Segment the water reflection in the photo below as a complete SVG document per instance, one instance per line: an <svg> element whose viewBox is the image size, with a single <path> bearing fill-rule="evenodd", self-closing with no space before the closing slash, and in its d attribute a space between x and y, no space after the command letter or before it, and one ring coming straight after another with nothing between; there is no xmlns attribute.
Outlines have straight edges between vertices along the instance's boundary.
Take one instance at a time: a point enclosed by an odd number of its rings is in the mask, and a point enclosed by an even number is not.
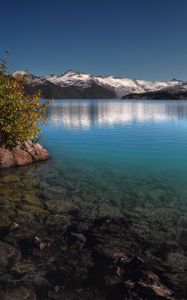
<svg viewBox="0 0 187 300"><path fill-rule="evenodd" d="M80 101L72 100L58 100L60 101L51 102L49 106L48 116L49 124L53 126L62 126L74 129L87 129L95 125L103 126L105 125L126 124L134 122L151 122L174 121L182 120L187 118L187 104L183 101L140 101L132 100L134 101L106 100L84 100Z"/></svg>

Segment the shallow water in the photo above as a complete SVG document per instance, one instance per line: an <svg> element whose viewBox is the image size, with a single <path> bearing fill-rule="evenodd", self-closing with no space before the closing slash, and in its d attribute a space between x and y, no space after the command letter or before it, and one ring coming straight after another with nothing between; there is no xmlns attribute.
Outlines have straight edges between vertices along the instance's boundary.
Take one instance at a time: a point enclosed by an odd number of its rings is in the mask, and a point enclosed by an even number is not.
<svg viewBox="0 0 187 300"><path fill-rule="evenodd" d="M20 209L41 216L43 209L39 202L44 201L48 209L54 206L62 213L76 208L81 209L81 219L95 218L102 215L124 217L131 222L141 236L148 239L158 246L163 242L172 245L171 250L164 260L167 264L172 266L176 281L184 281L187 260L186 256L187 210L187 102L183 101L101 100L57 100L50 102L48 110L48 122L43 128L44 139L42 143L49 151L52 157L50 161L23 168L1 171L0 186L0 197L12 204L12 211L15 212L15 204ZM29 199L20 205L20 200L25 196Z"/></svg>

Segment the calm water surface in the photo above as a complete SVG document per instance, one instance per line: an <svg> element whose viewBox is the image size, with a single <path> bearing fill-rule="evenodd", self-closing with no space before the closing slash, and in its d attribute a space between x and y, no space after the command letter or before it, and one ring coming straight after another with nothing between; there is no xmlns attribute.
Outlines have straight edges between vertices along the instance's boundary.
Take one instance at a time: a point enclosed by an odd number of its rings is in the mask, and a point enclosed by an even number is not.
<svg viewBox="0 0 187 300"><path fill-rule="evenodd" d="M133 210L142 209L142 196L144 199L144 205L158 206L158 202L164 206L173 206L175 201L175 208L181 211L181 204L186 208L187 175L187 101L139 101L101 100L59 100L50 103L48 115L48 123L43 129L43 135L46 139L42 142L49 150L54 160L52 164L65 174L79 181L84 180L96 186L102 196L107 194L122 214L122 206L131 206L133 195L136 196L136 206L132 206Z"/></svg>

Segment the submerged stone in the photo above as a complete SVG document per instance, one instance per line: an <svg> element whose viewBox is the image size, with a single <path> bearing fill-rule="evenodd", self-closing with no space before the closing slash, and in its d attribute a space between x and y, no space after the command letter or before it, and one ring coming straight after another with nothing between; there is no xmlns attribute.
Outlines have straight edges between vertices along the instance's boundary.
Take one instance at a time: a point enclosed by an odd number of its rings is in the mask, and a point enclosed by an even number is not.
<svg viewBox="0 0 187 300"><path fill-rule="evenodd" d="M6 300L36 300L36 296L35 294L30 288L21 286L16 286L14 287L6 290L8 291L4 292L3 299Z"/></svg>
<svg viewBox="0 0 187 300"><path fill-rule="evenodd" d="M1 270L11 266L12 265L18 261L19 261L20 257L21 257L20 254L19 250L18 250L12 246L1 241L0 242L0 268Z"/></svg>

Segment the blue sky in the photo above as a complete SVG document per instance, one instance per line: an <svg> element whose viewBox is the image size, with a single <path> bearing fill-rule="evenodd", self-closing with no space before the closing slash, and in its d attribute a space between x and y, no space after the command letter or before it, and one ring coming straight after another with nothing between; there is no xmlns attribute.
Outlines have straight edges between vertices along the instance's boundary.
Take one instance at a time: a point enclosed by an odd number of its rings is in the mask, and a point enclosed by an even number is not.
<svg viewBox="0 0 187 300"><path fill-rule="evenodd" d="M1 0L0 5L1 10L0 27L0 56L7 49L10 53L10 70L29 69L33 74L40 75L55 73L61 73L71 69L78 71L104 75L109 74L141 79L160 80L166 80L174 78L187 79L187 0L181 0L31 0Z"/></svg>

